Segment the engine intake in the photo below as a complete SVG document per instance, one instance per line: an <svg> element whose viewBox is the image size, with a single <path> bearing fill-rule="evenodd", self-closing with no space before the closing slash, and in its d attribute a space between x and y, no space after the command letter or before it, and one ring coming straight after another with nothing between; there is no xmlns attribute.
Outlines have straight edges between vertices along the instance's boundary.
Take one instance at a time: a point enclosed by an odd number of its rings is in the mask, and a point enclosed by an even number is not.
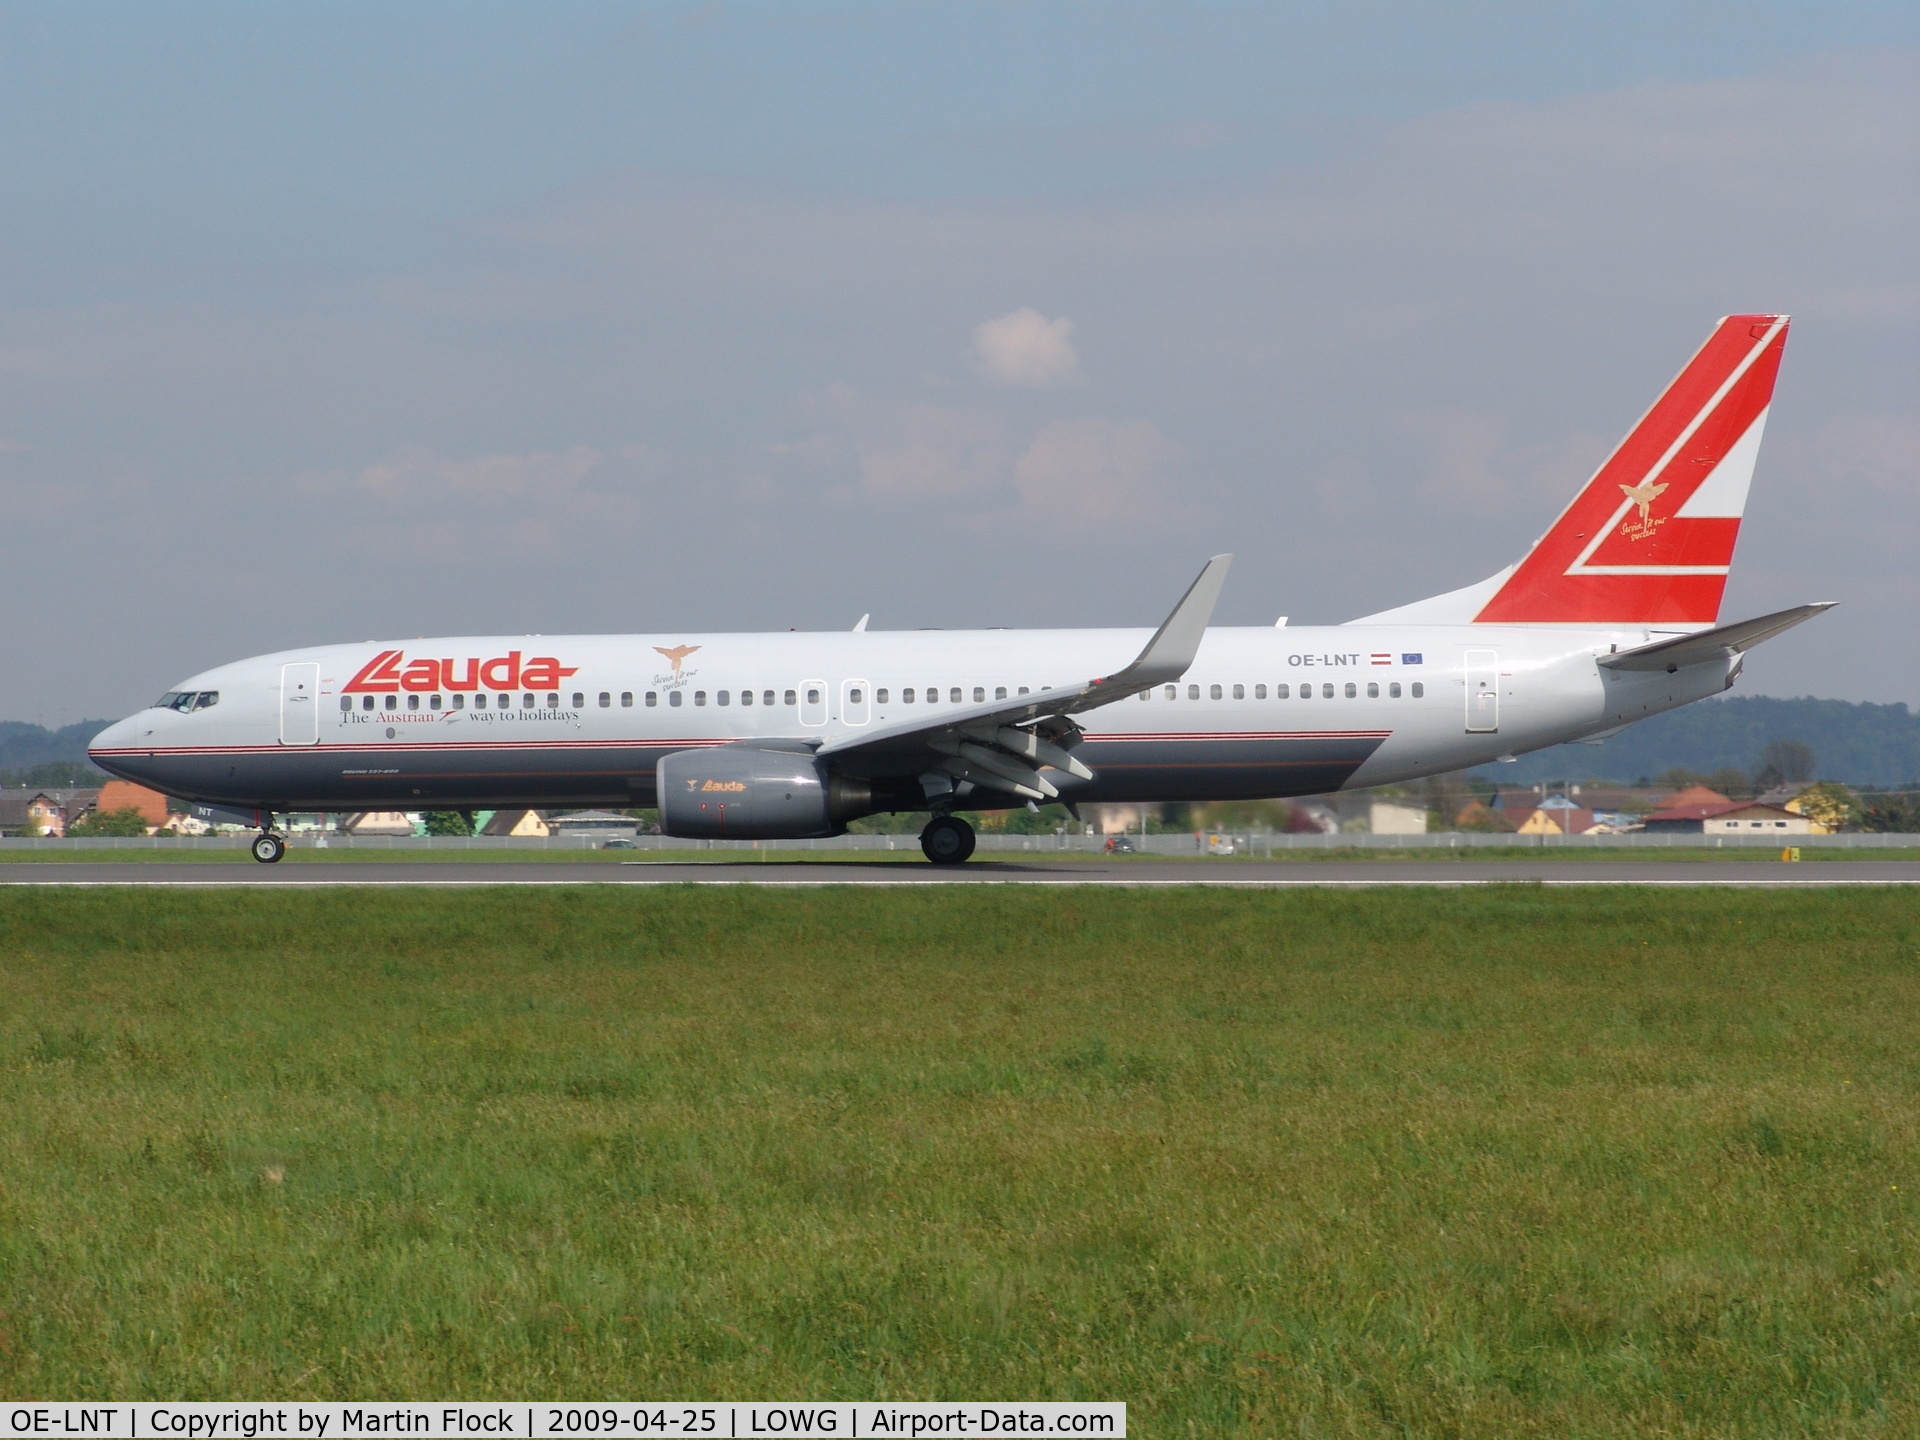
<svg viewBox="0 0 1920 1440"><path fill-rule="evenodd" d="M835 774L806 752L727 746L675 752L662 758L655 767L661 828L665 834L683 838L774 839L821 837L840 833L846 821L874 811L872 788L866 781Z"/></svg>

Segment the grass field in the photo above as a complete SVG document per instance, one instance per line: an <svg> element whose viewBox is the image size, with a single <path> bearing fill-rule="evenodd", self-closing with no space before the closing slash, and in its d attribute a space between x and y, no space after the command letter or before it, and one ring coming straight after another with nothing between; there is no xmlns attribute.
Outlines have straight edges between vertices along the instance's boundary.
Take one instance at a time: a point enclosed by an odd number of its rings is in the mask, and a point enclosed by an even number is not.
<svg viewBox="0 0 1920 1440"><path fill-rule="evenodd" d="M581 890L0 893L0 1393L14 1397L1114 1398L1129 1401L1135 1435L1920 1435L1920 911L1911 892L1568 891L1512 888L1347 893Z"/></svg>

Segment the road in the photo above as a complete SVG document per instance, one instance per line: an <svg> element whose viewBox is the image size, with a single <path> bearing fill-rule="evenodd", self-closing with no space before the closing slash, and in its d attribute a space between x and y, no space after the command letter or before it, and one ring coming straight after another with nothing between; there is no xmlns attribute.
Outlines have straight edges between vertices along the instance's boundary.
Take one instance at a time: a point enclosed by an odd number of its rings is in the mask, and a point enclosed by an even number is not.
<svg viewBox="0 0 1920 1440"><path fill-rule="evenodd" d="M352 886L608 885L721 884L800 888L847 884L881 886L972 884L1149 887L1192 885L1237 888L1460 886L1534 882L1562 886L1618 885L1807 888L1858 885L1920 885L1920 861L1728 861L1354 862L993 860L946 869L906 859L856 863L667 860L614 863L408 862L243 863L87 862L0 864L0 885L53 886L306 888Z"/></svg>

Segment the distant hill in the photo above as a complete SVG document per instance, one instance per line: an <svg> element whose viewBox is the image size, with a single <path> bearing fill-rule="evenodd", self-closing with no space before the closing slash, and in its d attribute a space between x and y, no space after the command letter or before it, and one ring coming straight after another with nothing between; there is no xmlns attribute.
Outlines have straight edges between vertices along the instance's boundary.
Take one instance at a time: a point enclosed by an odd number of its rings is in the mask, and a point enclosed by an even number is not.
<svg viewBox="0 0 1920 1440"><path fill-rule="evenodd" d="M0 777L6 777L7 783L18 784L28 779L28 771L54 765L87 766L86 748L89 741L112 722L107 720L84 720L56 730L25 722L0 721ZM92 771L103 779L101 772Z"/></svg>
<svg viewBox="0 0 1920 1440"><path fill-rule="evenodd" d="M1477 773L1505 784L1569 779L1600 779L1629 782L1677 767L1707 773L1729 765L1752 773L1768 740L1799 740L1814 748L1816 776L1856 785L1891 786L1920 780L1920 718L1904 704L1853 703L1835 700L1743 696L1701 701L1645 720L1598 746L1563 745L1521 756L1516 763L1484 767Z"/></svg>

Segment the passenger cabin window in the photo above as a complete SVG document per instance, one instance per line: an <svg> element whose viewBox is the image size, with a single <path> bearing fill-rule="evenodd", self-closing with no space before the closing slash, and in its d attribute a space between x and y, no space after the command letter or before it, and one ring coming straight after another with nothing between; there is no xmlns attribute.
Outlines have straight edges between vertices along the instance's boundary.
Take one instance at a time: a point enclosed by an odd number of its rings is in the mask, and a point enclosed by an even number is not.
<svg viewBox="0 0 1920 1440"><path fill-rule="evenodd" d="M407 697L407 708L411 711L418 711L420 707L420 699L418 693L410 693Z"/></svg>
<svg viewBox="0 0 1920 1440"><path fill-rule="evenodd" d="M551 709L559 709L560 697L558 693L549 693L547 696L547 707Z"/></svg>
<svg viewBox="0 0 1920 1440"><path fill-rule="evenodd" d="M384 700L384 708L389 712L397 710L397 696L391 694L387 694Z"/></svg>
<svg viewBox="0 0 1920 1440"><path fill-rule="evenodd" d="M1233 699L1240 700L1245 698L1245 686L1237 683L1233 688Z"/></svg>
<svg viewBox="0 0 1920 1440"><path fill-rule="evenodd" d="M1254 688L1254 695L1257 700L1265 700L1267 697L1267 688L1265 684L1256 684Z"/></svg>
<svg viewBox="0 0 1920 1440"><path fill-rule="evenodd" d="M1367 694L1369 698L1378 698L1380 693L1378 684L1370 682L1367 686Z"/></svg>
<svg viewBox="0 0 1920 1440"><path fill-rule="evenodd" d="M1022 696L1029 694L1029 687L1025 686L1019 686L1017 693Z"/></svg>
<svg viewBox="0 0 1920 1440"><path fill-rule="evenodd" d="M885 688L878 688L875 693L875 699L878 704L884 705L889 703L889 691Z"/></svg>
<svg viewBox="0 0 1920 1440"><path fill-rule="evenodd" d="M792 707L797 705L797 701L796 690L788 689L784 691L784 705Z"/></svg>
<svg viewBox="0 0 1920 1440"><path fill-rule="evenodd" d="M522 700L522 708L529 709L535 708L537 702L535 694L529 693L523 693Z"/></svg>
<svg viewBox="0 0 1920 1440"><path fill-rule="evenodd" d="M679 690L675 690L668 692L668 701L669 707L681 707L684 702L684 692Z"/></svg>
<svg viewBox="0 0 1920 1440"><path fill-rule="evenodd" d="M903 704L911 704L915 702L915 690L911 687L907 687L902 690L901 700Z"/></svg>
<svg viewBox="0 0 1920 1440"><path fill-rule="evenodd" d="M1334 698L1335 692L1335 687L1333 683L1323 683L1321 692L1322 698L1327 699Z"/></svg>
<svg viewBox="0 0 1920 1440"><path fill-rule="evenodd" d="M1276 699L1289 699L1291 694L1289 684L1285 683L1279 683L1274 688L1274 695Z"/></svg>
<svg viewBox="0 0 1920 1440"><path fill-rule="evenodd" d="M1223 690L1221 685L1217 684L1210 685L1209 694L1210 698L1217 701L1223 699Z"/></svg>
<svg viewBox="0 0 1920 1440"><path fill-rule="evenodd" d="M496 696L496 708L503 709L511 708L512 698L510 694L501 694Z"/></svg>
<svg viewBox="0 0 1920 1440"><path fill-rule="evenodd" d="M350 696L341 696L340 706L341 712L351 712L353 703Z"/></svg>
<svg viewBox="0 0 1920 1440"><path fill-rule="evenodd" d="M1176 699L1177 693L1177 686L1172 684L1165 685L1165 699L1169 701Z"/></svg>
<svg viewBox="0 0 1920 1440"><path fill-rule="evenodd" d="M1200 697L1200 692L1198 684L1190 684L1188 687L1188 699L1191 701L1197 701Z"/></svg>
<svg viewBox="0 0 1920 1440"><path fill-rule="evenodd" d="M821 703L821 691L810 687L807 691L807 704L814 705Z"/></svg>
<svg viewBox="0 0 1920 1440"><path fill-rule="evenodd" d="M951 687L949 695L949 703L958 704L962 702L962 690L958 687Z"/></svg>
<svg viewBox="0 0 1920 1440"><path fill-rule="evenodd" d="M363 710L370 711L375 708L375 701L373 696L369 695L362 696L362 706Z"/></svg>
<svg viewBox="0 0 1920 1440"><path fill-rule="evenodd" d="M1008 698L1008 692L1006 686L1000 686L995 688L995 700L1004 700Z"/></svg>
<svg viewBox="0 0 1920 1440"><path fill-rule="evenodd" d="M572 707L577 710L585 708L585 695L580 692L575 692L572 697Z"/></svg>
<svg viewBox="0 0 1920 1440"><path fill-rule="evenodd" d="M973 699L975 703L983 703L986 697L984 687L976 686L973 690Z"/></svg>
<svg viewBox="0 0 1920 1440"><path fill-rule="evenodd" d="M1393 682L1389 684L1388 691L1390 698L1400 698L1402 694L1402 685L1398 682Z"/></svg>
<svg viewBox="0 0 1920 1440"><path fill-rule="evenodd" d="M453 710L462 710L465 706L465 696L460 693L454 693L451 698Z"/></svg>
<svg viewBox="0 0 1920 1440"><path fill-rule="evenodd" d="M730 691L723 690L716 693L716 703L721 706L729 706L731 698Z"/></svg>
<svg viewBox="0 0 1920 1440"><path fill-rule="evenodd" d="M609 708L611 703L611 696L610 692L599 692L598 697L598 704L599 708ZM630 696L628 702L630 704Z"/></svg>
<svg viewBox="0 0 1920 1440"><path fill-rule="evenodd" d="M1424 687L1422 682L1412 682L1410 689L1411 698L1422 698L1424 694Z"/></svg>
<svg viewBox="0 0 1920 1440"><path fill-rule="evenodd" d="M487 696L483 693L474 695L474 708L483 710L487 708Z"/></svg>
<svg viewBox="0 0 1920 1440"><path fill-rule="evenodd" d="M751 706L754 702L754 693L751 689L740 691L739 703L744 706Z"/></svg>

